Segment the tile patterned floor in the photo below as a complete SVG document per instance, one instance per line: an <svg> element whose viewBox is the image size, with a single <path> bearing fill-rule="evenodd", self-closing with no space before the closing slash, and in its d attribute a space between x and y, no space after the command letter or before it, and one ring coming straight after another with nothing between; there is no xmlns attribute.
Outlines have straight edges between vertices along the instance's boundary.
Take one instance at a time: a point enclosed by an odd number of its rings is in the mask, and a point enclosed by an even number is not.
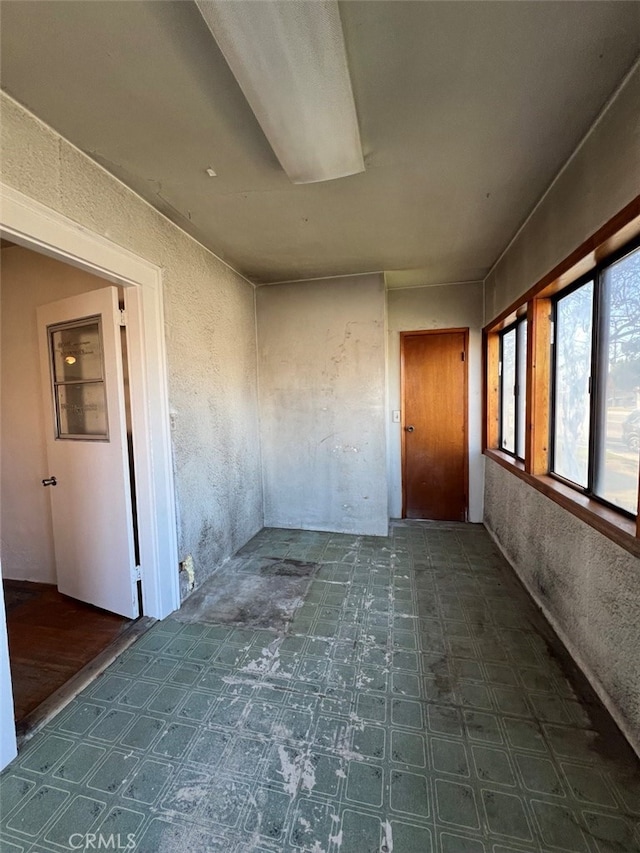
<svg viewBox="0 0 640 853"><path fill-rule="evenodd" d="M286 634L215 624L187 624L172 618L157 624L35 738L2 776L1 851L7 853L126 848L140 853L310 851L317 853L512 853L565 851L603 853L640 850L640 771L618 736L593 729L590 702L578 698L549 644L548 630L480 526L395 525L388 539L266 529L244 549L244 553L319 562L319 571Z"/></svg>

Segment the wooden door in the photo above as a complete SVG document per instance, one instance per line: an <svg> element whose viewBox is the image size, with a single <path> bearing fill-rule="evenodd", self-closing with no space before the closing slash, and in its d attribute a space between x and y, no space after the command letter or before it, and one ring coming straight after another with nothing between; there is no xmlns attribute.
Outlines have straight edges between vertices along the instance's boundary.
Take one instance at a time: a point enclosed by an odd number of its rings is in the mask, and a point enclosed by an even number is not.
<svg viewBox="0 0 640 853"><path fill-rule="evenodd" d="M468 374L467 367L468 329L455 329L433 332L401 332L402 440L403 497L403 518L465 521L467 515L468 446L467 425Z"/></svg>

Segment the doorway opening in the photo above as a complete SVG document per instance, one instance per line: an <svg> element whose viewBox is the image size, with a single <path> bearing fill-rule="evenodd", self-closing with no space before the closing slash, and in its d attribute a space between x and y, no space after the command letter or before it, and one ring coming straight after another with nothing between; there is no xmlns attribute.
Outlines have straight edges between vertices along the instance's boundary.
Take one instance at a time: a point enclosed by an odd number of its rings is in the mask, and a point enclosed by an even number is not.
<svg viewBox="0 0 640 853"><path fill-rule="evenodd" d="M132 457L135 474L140 584L134 584L135 601L143 601L145 619L163 618L179 607L179 595L175 508L167 385L161 269L9 187L0 183L0 236L3 249L31 250L37 256L61 262L67 274L86 273L97 279L99 286L90 292L99 293L99 287L122 287L119 295L124 298L129 334L127 342L127 362L129 370L131 437L124 442L124 453ZM17 750L12 678L8 649L5 601L3 595L0 599L0 770L14 758ZM108 655L114 644L134 641L137 622L119 634L101 655ZM33 411L23 408L21 429L28 430L34 427ZM7 511L19 506L21 494L13 483ZM88 678L75 692L90 682L93 664L88 664L73 679ZM46 479L38 467L37 480L43 494L42 479ZM19 374L23 364L18 362L10 365ZM7 499L4 494L1 509L4 517ZM52 586L56 578L50 574L48 583ZM3 413L7 401L3 387ZM3 474L3 485L12 486ZM3 553L3 571L7 559Z"/></svg>
<svg viewBox="0 0 640 853"><path fill-rule="evenodd" d="M140 613L137 584L132 608L125 616L105 606L108 602L95 597L72 577L71 590L61 584L60 572L69 574L69 565L57 546L62 538L78 553L80 540L86 540L92 548L98 547L93 530L77 510L65 519L51 512L54 500L67 504L64 472L47 457L52 403L48 379L48 363L43 377L41 353L45 331L37 321L37 313L43 306L59 300L85 302L89 292L114 287L104 279L4 239L0 248L3 273L0 293L2 325L0 341L2 372L2 493L0 503L2 518L2 576L6 612L15 719L18 731L24 735L41 716L38 709L86 666L129 631ZM133 542L132 554L139 567L135 504L135 482L125 326L114 331L114 337L121 349L119 386L123 392L123 480L128 491L125 523L131 528L125 538ZM86 504L88 491L100 496L101 502L112 502L112 496L100 489L100 472L92 469L92 459L86 457L81 475L81 500ZM86 341L83 348L58 359L74 377L80 375L79 367L89 358ZM64 422L79 430L84 407L66 404ZM68 399L71 391L78 397L86 391L77 379L61 386ZM42 485L51 483L50 473L58 473L55 491ZM72 568L80 575L88 573L85 562ZM124 307L124 288L112 296ZM73 329L64 331L73 348ZM80 451L80 443L68 444L72 452ZM95 415L95 403L84 408Z"/></svg>

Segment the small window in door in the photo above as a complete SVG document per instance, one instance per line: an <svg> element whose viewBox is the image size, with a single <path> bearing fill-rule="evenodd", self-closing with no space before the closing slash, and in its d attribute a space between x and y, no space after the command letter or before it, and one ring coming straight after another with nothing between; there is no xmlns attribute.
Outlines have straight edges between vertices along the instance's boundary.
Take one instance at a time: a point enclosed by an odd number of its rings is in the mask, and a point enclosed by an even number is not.
<svg viewBox="0 0 640 853"><path fill-rule="evenodd" d="M102 345L101 317L92 317L70 323L48 326L55 419L56 439L89 440L108 440L108 426Z"/></svg>

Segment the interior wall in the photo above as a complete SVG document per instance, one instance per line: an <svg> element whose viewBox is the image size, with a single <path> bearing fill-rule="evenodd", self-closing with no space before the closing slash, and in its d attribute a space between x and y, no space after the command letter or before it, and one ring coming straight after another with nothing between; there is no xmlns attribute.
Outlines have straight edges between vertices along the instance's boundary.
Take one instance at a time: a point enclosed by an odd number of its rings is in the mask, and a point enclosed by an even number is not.
<svg viewBox="0 0 640 853"><path fill-rule="evenodd" d="M482 390L482 358L483 282L468 283L389 290L387 294L388 326L388 403L386 415L388 427L388 477L390 514L392 518L400 518L402 511L401 424L392 422L392 411L401 409L400 360L400 332L469 327L469 393L468 397L469 469L469 522L481 523L483 516L483 481L484 463L481 444Z"/></svg>
<svg viewBox="0 0 640 853"><path fill-rule="evenodd" d="M507 250L491 271L485 282L485 306L487 323L531 287L634 198L640 189L640 122L638 112L640 100L640 64L637 64L625 83L557 178Z"/></svg>
<svg viewBox="0 0 640 853"><path fill-rule="evenodd" d="M605 537L488 459L486 463L485 524L504 550L515 569L562 636L573 655L640 753L640 681L637 662L640 643L638 560L615 546ZM632 73L485 282L487 322L529 288L635 197L640 173L640 124L637 117L640 100L640 66Z"/></svg>
<svg viewBox="0 0 640 853"><path fill-rule="evenodd" d="M640 754L640 668L637 663L640 646L640 595L638 591L638 559L491 460L486 461L486 510L485 523L533 596L543 609L578 664L590 677Z"/></svg>
<svg viewBox="0 0 640 853"><path fill-rule="evenodd" d="M258 343L266 526L326 530L358 534L387 535L388 519L385 460L385 300L383 276L377 274L262 287L257 290Z"/></svg>
<svg viewBox="0 0 640 853"><path fill-rule="evenodd" d="M193 556L196 584L201 583L222 561L231 555L263 526L262 481L258 413L254 289L252 285L6 94L0 95L3 181L35 200L163 268L169 401L173 414L173 446L180 560Z"/></svg>
<svg viewBox="0 0 640 853"><path fill-rule="evenodd" d="M48 468L36 310L38 306L105 286L109 283L88 273L19 246L2 248L1 257L2 274L0 284L1 316L0 352L2 401L0 416L1 445L0 458L1 483L0 520L2 577L56 584L56 574L49 494L40 481L52 473Z"/></svg>

